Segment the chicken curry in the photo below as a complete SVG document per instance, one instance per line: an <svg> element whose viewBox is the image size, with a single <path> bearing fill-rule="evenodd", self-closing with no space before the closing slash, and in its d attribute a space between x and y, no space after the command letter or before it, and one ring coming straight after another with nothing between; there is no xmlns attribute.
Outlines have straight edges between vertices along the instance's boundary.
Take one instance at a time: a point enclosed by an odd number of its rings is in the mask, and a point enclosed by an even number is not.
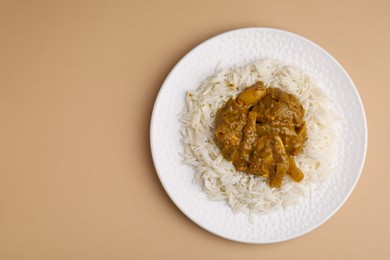
<svg viewBox="0 0 390 260"><path fill-rule="evenodd" d="M218 110L216 117L216 124L214 136L215 143L219 148L226 159L232 162L236 170L250 174L259 175L266 178L269 186L279 188L282 184L284 176L288 174L294 181L299 182L304 178L302 171L297 167L294 157L302 152L303 146L306 136L306 123L303 119L305 111L299 101L294 95L286 93L281 90L272 87L266 88L262 82L257 82L240 93L237 98L231 98L224 107Z"/></svg>

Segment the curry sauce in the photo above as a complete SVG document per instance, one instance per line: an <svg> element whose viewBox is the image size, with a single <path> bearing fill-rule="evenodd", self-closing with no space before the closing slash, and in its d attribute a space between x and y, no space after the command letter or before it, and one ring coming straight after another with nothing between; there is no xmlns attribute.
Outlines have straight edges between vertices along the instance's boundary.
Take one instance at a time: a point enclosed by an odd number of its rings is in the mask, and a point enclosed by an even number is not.
<svg viewBox="0 0 390 260"><path fill-rule="evenodd" d="M216 117L216 124L214 136L214 141L221 151L224 158L232 162L236 170L250 174L259 175L266 178L270 187L281 187L285 175L288 174L294 181L299 182L304 178L302 171L296 166L294 155L299 155L302 151L304 142L306 138L306 123L303 119L305 111L299 101L294 95L286 93L279 89L271 87L266 88L262 82L257 82L240 93L237 98L230 98L224 107L218 110Z"/></svg>

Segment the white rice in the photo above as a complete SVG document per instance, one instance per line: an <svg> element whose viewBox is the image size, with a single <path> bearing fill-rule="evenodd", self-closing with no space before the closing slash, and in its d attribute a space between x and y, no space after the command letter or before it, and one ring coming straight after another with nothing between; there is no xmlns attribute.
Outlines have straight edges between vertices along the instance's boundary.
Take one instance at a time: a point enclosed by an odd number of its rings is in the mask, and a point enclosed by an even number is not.
<svg viewBox="0 0 390 260"><path fill-rule="evenodd" d="M310 198L312 192L328 175L334 171L334 162L336 158L334 142L335 138L334 123L337 116L331 111L327 97L316 85L311 78L298 68L284 64L279 61L267 58L255 62L239 68L223 69L205 80L196 91L188 93L186 97L186 105L181 115L182 125L181 131L184 144L184 162L195 169L195 182L200 184L210 200L225 200L235 213L242 212L247 213L252 220L254 214L267 213L282 209L286 206L295 205L301 202L303 198ZM297 165L305 175L304 180L299 183L294 182L289 176L285 177L281 188L270 188L266 183L264 178L236 171L232 163L224 159L219 149L215 144L213 138L216 111L224 106L225 102L258 81L262 81L267 87L272 86L297 96L305 110L305 119L307 123L307 139L304 144L303 152L295 157Z"/></svg>

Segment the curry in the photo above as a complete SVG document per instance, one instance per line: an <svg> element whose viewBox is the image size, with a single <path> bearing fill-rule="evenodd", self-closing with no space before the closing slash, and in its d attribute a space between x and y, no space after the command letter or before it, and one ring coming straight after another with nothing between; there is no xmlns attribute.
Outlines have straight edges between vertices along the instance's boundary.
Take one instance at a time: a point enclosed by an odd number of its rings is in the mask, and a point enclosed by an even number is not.
<svg viewBox="0 0 390 260"><path fill-rule="evenodd" d="M221 151L224 158L232 162L236 170L250 174L258 175L267 178L267 182L269 186L279 188L282 184L284 176L288 174L294 181L299 182L304 178L302 171L297 167L294 157L302 152L304 142L306 138L306 123L303 119L305 111L299 101L294 95L286 93L281 90L272 87L266 88L262 82L257 82L240 93L237 98L231 98L224 107L218 110L216 117L216 123L214 141Z"/></svg>

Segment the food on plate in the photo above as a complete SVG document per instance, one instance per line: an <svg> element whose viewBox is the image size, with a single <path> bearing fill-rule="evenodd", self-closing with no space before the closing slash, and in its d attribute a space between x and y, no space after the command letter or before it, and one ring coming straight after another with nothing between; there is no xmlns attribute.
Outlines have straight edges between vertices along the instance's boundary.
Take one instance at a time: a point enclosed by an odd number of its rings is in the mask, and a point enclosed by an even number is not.
<svg viewBox="0 0 390 260"><path fill-rule="evenodd" d="M299 101L293 94L289 94L279 89L270 87L266 88L260 80L239 94L237 98L230 98L226 105L218 110L216 116L216 123L214 135L214 141L221 151L224 158L232 162L236 170L247 173L261 176L267 178L267 182L270 187L281 187L285 174L288 174L295 182L300 182L304 176L302 172L295 164L294 156L301 153L306 135L306 123L303 118L305 112Z"/></svg>
<svg viewBox="0 0 390 260"><path fill-rule="evenodd" d="M181 115L182 126L181 131L184 148L183 154L184 162L195 170L195 179L210 200L225 200L235 213L244 212L250 216L277 211L291 205L297 205L306 198L310 198L312 191L318 187L327 176L333 172L337 153L335 144L337 139L334 124L336 116L332 111L328 97L320 87L301 69L270 58L255 61L244 66L222 69L204 80L200 86L187 94L185 107Z"/></svg>

